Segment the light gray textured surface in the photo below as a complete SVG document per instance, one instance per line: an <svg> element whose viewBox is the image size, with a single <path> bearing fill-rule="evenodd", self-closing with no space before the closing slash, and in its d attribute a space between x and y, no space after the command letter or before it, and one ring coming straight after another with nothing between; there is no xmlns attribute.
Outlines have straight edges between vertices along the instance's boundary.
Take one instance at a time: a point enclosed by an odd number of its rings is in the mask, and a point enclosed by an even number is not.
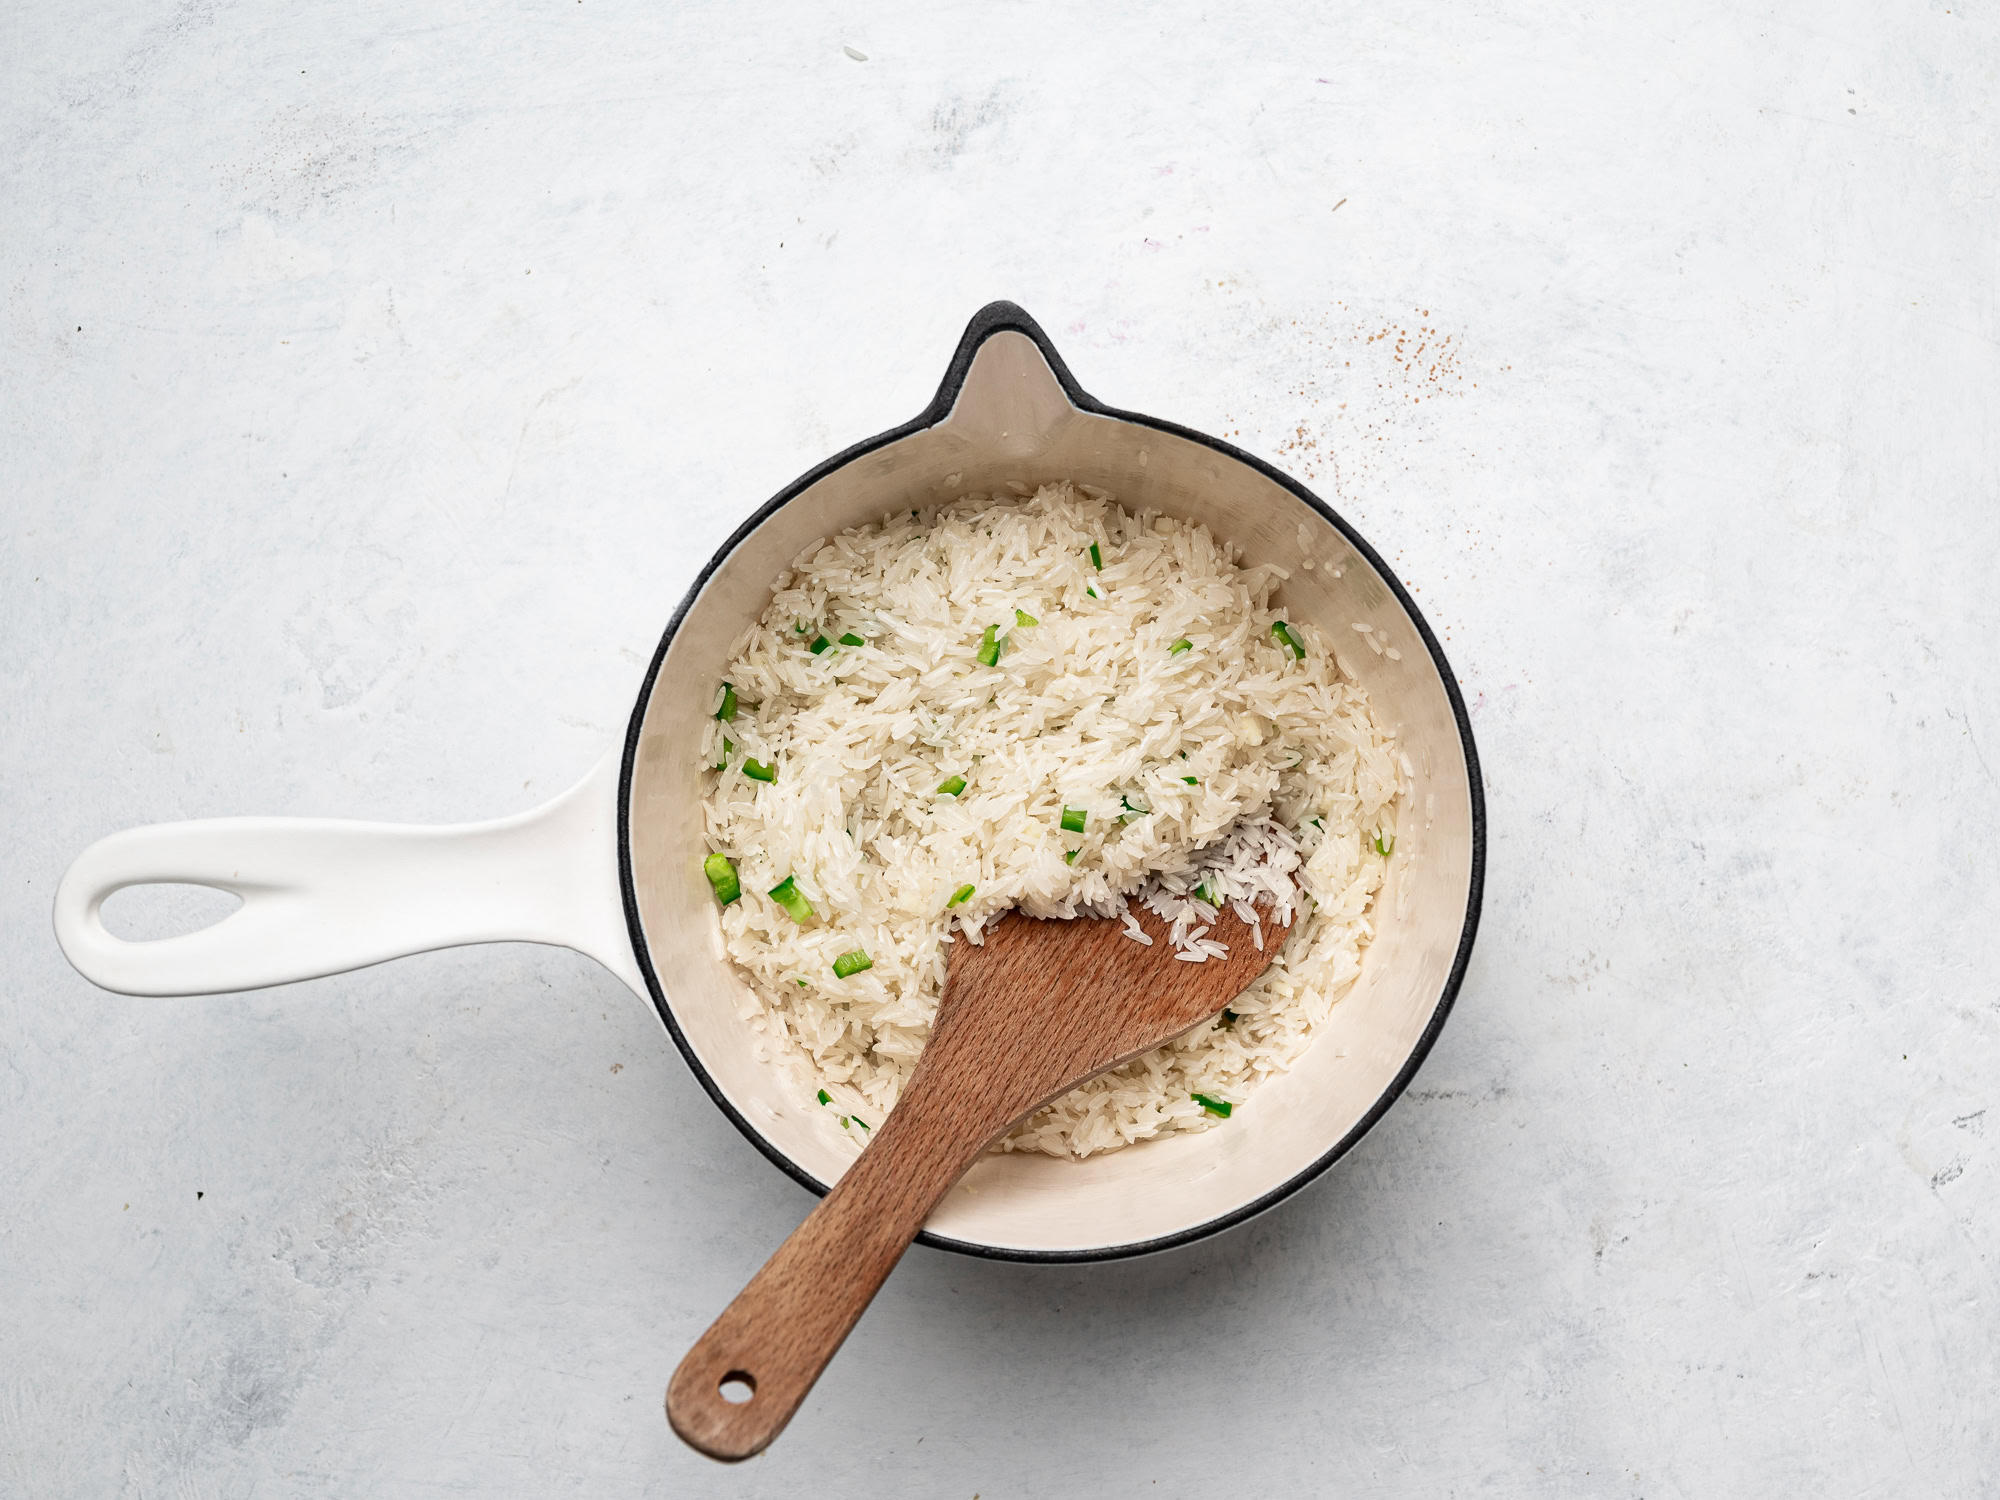
<svg viewBox="0 0 2000 1500"><path fill-rule="evenodd" d="M2000 24L1980 5L1295 7L765 7L757 14L606 3L315 12L267 3L11 8L0 22L0 504L0 815L0 1493L55 1496L432 1495L1964 1495L2000 1493L2000 1003L1995 401L2000 373ZM283 991L170 1002L101 994L65 967L48 930L54 880L91 838L137 822L244 811L457 820L529 806L579 774L613 737L671 602L735 521L807 465L921 407L966 316L995 295L1023 302L1099 397L1231 436L1316 484L1417 584L1474 704L1493 817L1485 933L1458 1010L1415 1088L1346 1164L1286 1207L1214 1242L1142 1263L1049 1271L913 1252L779 1447L730 1471L681 1450L658 1409L679 1353L809 1205L710 1108L649 1011L588 962L538 948L459 950Z"/></svg>

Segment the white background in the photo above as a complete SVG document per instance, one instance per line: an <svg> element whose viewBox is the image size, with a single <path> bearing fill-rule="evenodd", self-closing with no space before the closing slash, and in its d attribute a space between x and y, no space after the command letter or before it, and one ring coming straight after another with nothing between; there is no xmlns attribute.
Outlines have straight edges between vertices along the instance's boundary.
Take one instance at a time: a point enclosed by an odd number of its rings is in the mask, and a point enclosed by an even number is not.
<svg viewBox="0 0 2000 1500"><path fill-rule="evenodd" d="M215 3L10 6L0 22L0 975L0 1493L57 1496L1465 1496L1968 1495L2000 1492L2000 1063L1996 405L2000 384L2000 24L1983 3L1224 5L665 6L600 0L394 8ZM54 880L85 843L136 822L256 811L442 821L508 813L560 790L616 737L656 635L697 567L744 514L816 460L921 408L969 314L1002 295L1028 307L1097 397L1234 438L1317 487L1417 586L1472 704L1493 813L1486 923L1460 1006L1411 1092L1327 1179L1243 1230L1145 1262L1050 1270L913 1252L777 1448L732 1470L681 1449L659 1413L673 1363L809 1205L706 1102L649 1009L584 959L531 947L457 950L278 992L161 1002L102 994L67 969L49 933Z"/></svg>

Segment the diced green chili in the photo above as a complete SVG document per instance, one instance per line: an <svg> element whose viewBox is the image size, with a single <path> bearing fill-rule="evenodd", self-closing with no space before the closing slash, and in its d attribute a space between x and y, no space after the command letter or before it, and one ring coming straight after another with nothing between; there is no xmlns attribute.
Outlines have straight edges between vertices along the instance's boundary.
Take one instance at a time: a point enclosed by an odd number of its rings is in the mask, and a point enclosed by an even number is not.
<svg viewBox="0 0 2000 1500"><path fill-rule="evenodd" d="M723 696L719 707L714 716L718 720L726 722L731 721L736 717L738 709L738 698L733 685L726 682L723 685Z"/></svg>
<svg viewBox="0 0 2000 1500"><path fill-rule="evenodd" d="M1187 776L1180 779L1187 785L1199 785L1199 778L1191 776Z"/></svg>
<svg viewBox="0 0 2000 1500"><path fill-rule="evenodd" d="M1086 592L1088 596L1094 599L1101 599L1102 597L1095 587L1094 583L1086 584Z"/></svg>
<svg viewBox="0 0 2000 1500"><path fill-rule="evenodd" d="M793 877L789 876L768 892L769 896L787 912L795 922L802 924L815 915L815 910L809 901L797 888Z"/></svg>
<svg viewBox="0 0 2000 1500"><path fill-rule="evenodd" d="M809 646L809 650L816 655L824 653L831 644L824 635L816 635Z"/></svg>
<svg viewBox="0 0 2000 1500"><path fill-rule="evenodd" d="M947 903L947 909L961 905L975 893L975 886L971 884L965 884L957 889Z"/></svg>
<svg viewBox="0 0 2000 1500"><path fill-rule="evenodd" d="M1004 641L996 638L997 626L989 625L984 630L980 646L976 654L976 658L980 664L991 667L996 666Z"/></svg>
<svg viewBox="0 0 2000 1500"><path fill-rule="evenodd" d="M1102 565L1099 545L1095 541L1090 545L1089 553L1094 569L1101 570Z"/></svg>
<svg viewBox="0 0 2000 1500"><path fill-rule="evenodd" d="M743 763L743 774L750 779L768 783L775 782L775 767L751 758L746 758Z"/></svg>
<svg viewBox="0 0 2000 1500"><path fill-rule="evenodd" d="M1087 813L1085 809L1073 808L1065 806L1062 811L1060 826L1064 832L1083 833L1086 827Z"/></svg>
<svg viewBox="0 0 2000 1500"><path fill-rule="evenodd" d="M1211 882L1205 881L1196 887L1195 896L1209 905L1219 907L1221 903Z"/></svg>
<svg viewBox="0 0 2000 1500"><path fill-rule="evenodd" d="M843 979L873 967L872 960L865 951L857 949L837 957L832 966L835 977Z"/></svg>
<svg viewBox="0 0 2000 1500"><path fill-rule="evenodd" d="M858 647L866 644L865 639L852 632L842 634L839 638L839 643L851 647Z"/></svg>
<svg viewBox="0 0 2000 1500"><path fill-rule="evenodd" d="M1284 621L1275 621L1271 629L1271 633L1275 639L1297 659L1303 659L1307 652L1297 636Z"/></svg>
<svg viewBox="0 0 2000 1500"><path fill-rule="evenodd" d="M1078 849L1067 851L1064 857L1067 864L1073 865L1082 850Z"/></svg>
<svg viewBox="0 0 2000 1500"><path fill-rule="evenodd" d="M850 1117L856 1125L860 1126L865 1131L870 1131L871 1127L857 1115Z"/></svg>
<svg viewBox="0 0 2000 1500"><path fill-rule="evenodd" d="M1229 1101L1219 1100L1200 1093L1193 1093L1190 1098L1202 1106L1204 1110L1221 1118L1230 1118L1233 1106Z"/></svg>
<svg viewBox="0 0 2000 1500"><path fill-rule="evenodd" d="M822 1105L827 1105L831 1103L830 1096L826 1090L822 1089L817 1092L817 1100Z"/></svg>
<svg viewBox="0 0 2000 1500"><path fill-rule="evenodd" d="M1015 612L1015 621L1018 626L1035 626L1039 624L1038 619L1017 608Z"/></svg>
<svg viewBox="0 0 2000 1500"><path fill-rule="evenodd" d="M1140 818L1149 815L1151 809L1147 807L1136 806L1130 802L1128 797L1121 795L1120 799L1123 810L1120 817L1121 825L1127 824Z"/></svg>
<svg viewBox="0 0 2000 1500"><path fill-rule="evenodd" d="M1387 836L1386 843L1379 833L1373 841L1377 853L1387 859L1393 851L1396 841L1394 835Z"/></svg>
<svg viewBox="0 0 2000 1500"><path fill-rule="evenodd" d="M1191 649L1192 642L1186 638L1182 638L1169 647L1169 655L1178 655Z"/></svg>
<svg viewBox="0 0 2000 1500"><path fill-rule="evenodd" d="M720 757L714 768L720 770L726 768L729 756L735 748L732 742L725 736L722 741Z"/></svg>
<svg viewBox="0 0 2000 1500"><path fill-rule="evenodd" d="M724 855L718 852L709 854L703 862L703 870L720 904L725 906L738 900L741 894L740 881L734 864Z"/></svg>
<svg viewBox="0 0 2000 1500"><path fill-rule="evenodd" d="M945 795L956 796L965 790L966 783L963 777L954 775L948 778L936 788L937 793Z"/></svg>

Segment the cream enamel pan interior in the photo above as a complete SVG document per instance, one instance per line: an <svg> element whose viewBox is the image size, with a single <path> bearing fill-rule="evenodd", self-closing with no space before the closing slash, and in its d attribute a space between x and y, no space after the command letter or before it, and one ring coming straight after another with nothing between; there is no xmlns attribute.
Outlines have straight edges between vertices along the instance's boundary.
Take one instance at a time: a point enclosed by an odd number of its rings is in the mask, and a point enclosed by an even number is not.
<svg viewBox="0 0 2000 1500"><path fill-rule="evenodd" d="M690 851L703 848L698 744L729 646L766 605L773 580L812 539L970 492L1065 478L1106 488L1128 507L1152 506L1239 543L1248 563L1275 562L1291 570L1281 596L1289 612L1325 629L1417 770L1360 979L1293 1072L1263 1084L1224 1127L1072 1162L1026 1154L990 1155L977 1164L928 1223L926 1243L1007 1259L1087 1260L1137 1254L1185 1242L1247 1218L1302 1186L1344 1153L1399 1095L1434 1040L1459 985L1475 934L1483 877L1484 809L1470 726L1446 660L1413 603L1363 540L1299 484L1213 438L1099 405L1078 388L1042 332L1017 306L996 302L972 320L934 404L913 422L827 461L761 510L724 546L681 606L657 651L628 730L619 803L623 894L641 969L662 1016L702 1083L757 1147L798 1180L822 1193L852 1159L823 1116L775 1066L757 1060L737 1009L742 987L724 959L714 899ZM1350 627L1364 621L1400 649L1400 661L1373 652ZM1301 570L1300 526L1320 567Z"/></svg>

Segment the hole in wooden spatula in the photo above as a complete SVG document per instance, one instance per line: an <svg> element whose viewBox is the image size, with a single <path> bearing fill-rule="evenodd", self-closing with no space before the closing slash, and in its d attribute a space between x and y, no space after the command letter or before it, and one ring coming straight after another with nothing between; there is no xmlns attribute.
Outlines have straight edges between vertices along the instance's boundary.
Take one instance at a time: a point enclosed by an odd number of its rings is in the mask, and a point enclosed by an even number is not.
<svg viewBox="0 0 2000 1500"><path fill-rule="evenodd" d="M726 1373L718 1386L719 1393L725 1401L733 1405L740 1405L748 1402L755 1392L755 1379L748 1372L737 1370Z"/></svg>

